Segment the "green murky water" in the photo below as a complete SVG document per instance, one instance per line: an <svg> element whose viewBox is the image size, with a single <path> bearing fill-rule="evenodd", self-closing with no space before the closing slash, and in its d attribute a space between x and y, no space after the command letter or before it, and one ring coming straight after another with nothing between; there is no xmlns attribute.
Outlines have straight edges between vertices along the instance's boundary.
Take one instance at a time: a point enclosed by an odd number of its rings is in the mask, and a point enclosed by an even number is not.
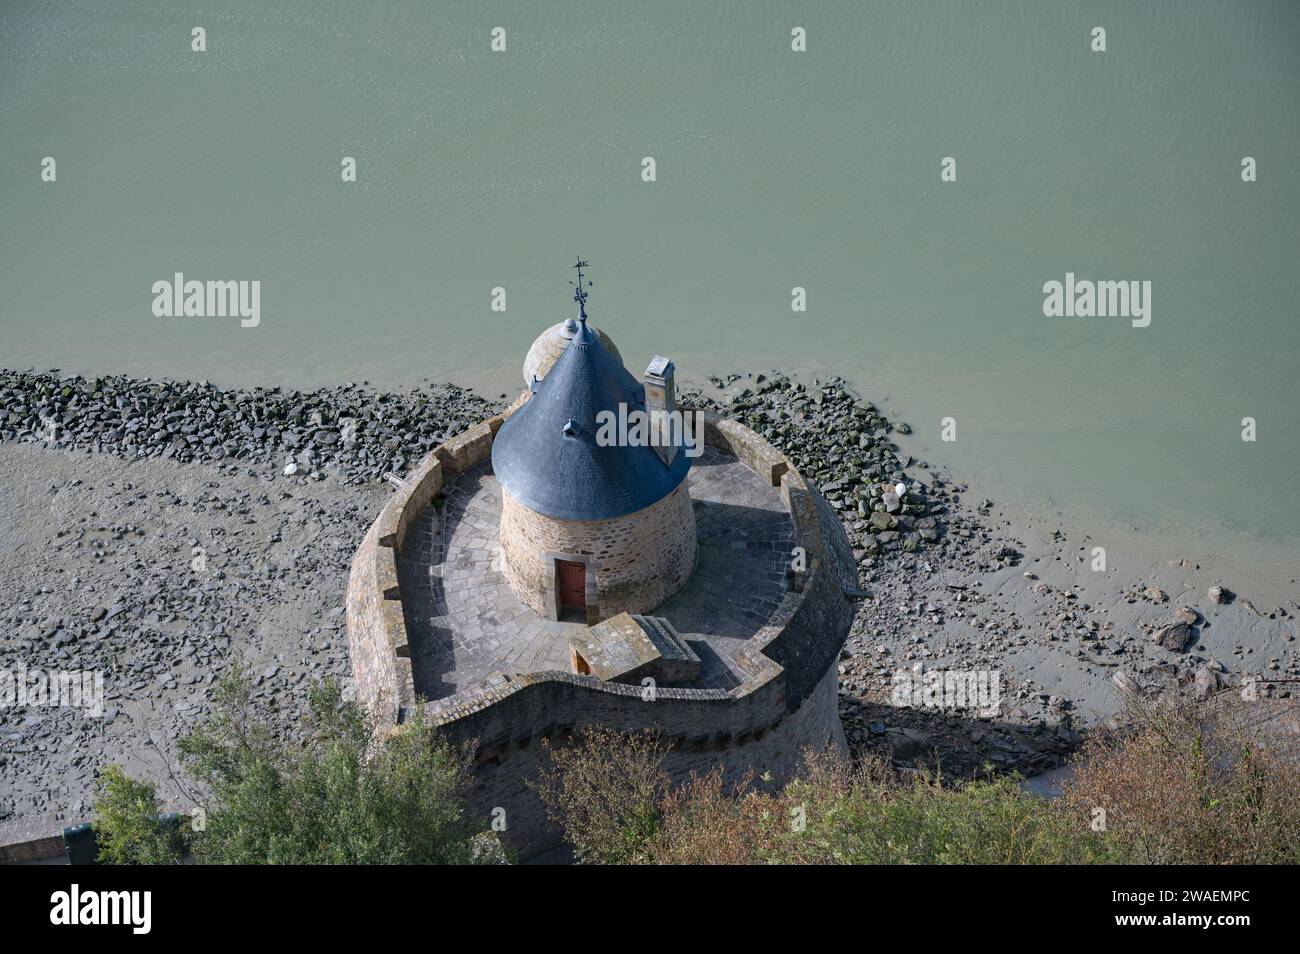
<svg viewBox="0 0 1300 954"><path fill-rule="evenodd" d="M1134 525L1291 576L1300 550L1300 394L1294 370L1300 347L1300 6L1293 2L935 3L484 3L204 2L196 12L165 3L7 2L0 6L0 349L5 365L204 378L223 384L451 379L500 391L516 387L522 354L540 327L569 315L567 267L579 252L593 263L592 313L635 367L657 352L671 354L685 376L776 367L844 376L913 424L913 447L997 499L1106 526ZM189 278L261 280L261 324L154 317L151 285L180 271ZM1152 282L1150 327L1120 319L1044 318L1042 285L1066 276ZM190 52L191 27L207 29L208 53ZM341 157L357 158L358 182L341 182ZM791 27L807 29L808 52L790 51ZM791 312L791 287L807 288L808 311ZM1258 182L1241 181L1242 156L1258 160ZM41 182L42 157L56 157L57 182ZM939 181L944 156L956 158L957 182ZM1256 418L1258 441L1241 441L1241 418ZM1106 28L1106 53L1089 49L1093 26ZM507 29L504 54L489 49L494 26ZM644 156L656 158L657 182L640 180ZM940 441L942 418L956 419L957 441ZM507 311L489 308L495 286L507 289Z"/></svg>

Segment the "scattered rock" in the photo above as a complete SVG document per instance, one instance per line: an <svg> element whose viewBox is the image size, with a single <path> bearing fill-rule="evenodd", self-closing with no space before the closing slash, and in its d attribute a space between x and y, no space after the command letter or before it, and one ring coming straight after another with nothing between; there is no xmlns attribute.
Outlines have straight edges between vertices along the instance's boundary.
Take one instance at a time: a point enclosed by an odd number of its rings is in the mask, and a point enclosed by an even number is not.
<svg viewBox="0 0 1300 954"><path fill-rule="evenodd" d="M932 740L924 733L918 730L910 728L888 727L885 735L887 743L893 751L894 758L903 761L927 754L933 746Z"/></svg>
<svg viewBox="0 0 1300 954"><path fill-rule="evenodd" d="M1125 693L1139 693L1140 687L1136 680L1126 671L1120 669L1115 671L1112 677L1112 681L1116 687Z"/></svg>
<svg viewBox="0 0 1300 954"><path fill-rule="evenodd" d="M182 462L235 461L243 465L267 465L299 453L296 467L284 466L285 477L307 468L336 471L347 483L360 484L419 459L439 443L498 410L500 405L456 386L419 388L404 392L380 392L350 384L304 392L276 388L220 389L205 382L155 381L127 376L62 377L56 372L4 370L0 372L0 438L61 448L85 448L129 459L172 459Z"/></svg>
<svg viewBox="0 0 1300 954"><path fill-rule="evenodd" d="M878 511L873 512L869 520L869 524L872 529L878 531L888 530L896 526L897 520L888 513Z"/></svg>
<svg viewBox="0 0 1300 954"><path fill-rule="evenodd" d="M1168 650L1175 652L1181 652L1185 650L1195 636L1191 625L1185 622L1172 622L1155 628L1151 637L1155 643Z"/></svg>
<svg viewBox="0 0 1300 954"><path fill-rule="evenodd" d="M1208 666L1203 666L1196 671L1193 681L1192 696L1198 700L1204 700L1217 691L1220 685L1219 674Z"/></svg>

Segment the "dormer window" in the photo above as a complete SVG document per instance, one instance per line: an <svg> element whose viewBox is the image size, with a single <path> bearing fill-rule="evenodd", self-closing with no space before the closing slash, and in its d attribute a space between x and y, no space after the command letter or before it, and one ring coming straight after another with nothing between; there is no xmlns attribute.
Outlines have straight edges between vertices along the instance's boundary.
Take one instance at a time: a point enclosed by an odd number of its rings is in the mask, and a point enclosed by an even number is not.
<svg viewBox="0 0 1300 954"><path fill-rule="evenodd" d="M578 436L579 432L578 422L574 419L570 419L563 425L563 433L565 437L571 438L575 438Z"/></svg>

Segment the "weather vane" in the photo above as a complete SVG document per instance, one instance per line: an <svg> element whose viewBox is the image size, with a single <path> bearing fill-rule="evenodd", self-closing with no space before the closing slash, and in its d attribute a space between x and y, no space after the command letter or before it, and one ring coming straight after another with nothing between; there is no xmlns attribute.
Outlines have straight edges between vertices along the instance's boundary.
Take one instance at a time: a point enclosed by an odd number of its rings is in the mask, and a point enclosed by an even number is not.
<svg viewBox="0 0 1300 954"><path fill-rule="evenodd" d="M574 300L580 305L580 316L584 321L587 317L585 311L585 303L589 293L588 289L595 283L588 280L585 285L582 269L590 264L579 257L574 267L577 271L577 279L576 283L572 281L569 283L575 285L575 291Z"/></svg>

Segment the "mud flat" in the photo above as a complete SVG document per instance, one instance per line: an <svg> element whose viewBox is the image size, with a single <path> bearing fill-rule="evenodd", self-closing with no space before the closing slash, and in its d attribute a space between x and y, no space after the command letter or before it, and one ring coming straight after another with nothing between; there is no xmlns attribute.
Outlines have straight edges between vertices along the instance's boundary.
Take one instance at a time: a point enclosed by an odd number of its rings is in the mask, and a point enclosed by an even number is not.
<svg viewBox="0 0 1300 954"><path fill-rule="evenodd" d="M496 403L450 385L383 393L352 385L302 393L120 378L65 378L53 373L0 372L0 638L0 670L97 671L105 678L102 716L71 707L0 705L0 842L46 833L89 817L98 770L113 762L154 781L171 807L192 805L176 755L176 739L210 712L212 687L222 670L241 660L257 684L257 700L289 737L300 731L310 684L328 676L349 678L342 596L353 549L389 492L381 474L402 471L438 441L489 414ZM688 398L713 405L766 435L819 484L846 524L859 564L858 613L840 664L842 720L856 751L887 748L902 766L933 764L960 778L991 768L1032 774L1061 764L1087 728L1117 712L1123 692L1207 694L1251 685L1262 695L1289 695L1297 677L1294 604L1275 594L1235 593L1233 567L1188 562L1152 547L1111 549L1105 571L1093 569L1093 539L1054 521L1024 518L1008 503L969 499L965 487L898 448L908 431L835 381L798 381L773 373L713 378ZM900 674L915 673L919 671L998 673L996 709L892 704Z"/></svg>
<svg viewBox="0 0 1300 954"><path fill-rule="evenodd" d="M885 746L900 765L938 765L952 777L969 777L988 768L1033 774L1055 768L1077 744L1081 732L1122 712L1124 693L1207 695L1228 690L1291 698L1300 680L1296 651L1297 581L1285 580L1256 592L1232 592L1250 570L1216 561L1194 562L1164 548L1158 535L1110 545L1101 570L1091 534L1048 516L1021 513L1012 502L972 497L963 483L902 450L911 428L853 394L839 379L802 382L771 372L709 378L696 397L740 418L776 444L816 481L842 516L860 564L861 605L840 665L841 716L851 743L859 752ZM996 715L980 715L971 707L916 705L896 705L898 684L915 685L918 673L997 675L1001 694Z"/></svg>
<svg viewBox="0 0 1300 954"><path fill-rule="evenodd" d="M0 668L12 672L102 672L102 715L95 717L83 708L34 705L0 707L0 838L36 819L53 829L88 817L97 770L113 762L156 782L163 797L178 810L193 802L178 783L177 738L210 712L209 692L218 675L234 660L242 661L257 684L258 701L290 735L297 731L312 680L349 675L342 595L354 542L371 520L382 488L253 476L235 468L161 461L128 462L109 456L0 443L0 480L6 488L0 511L0 612L4 618Z"/></svg>

